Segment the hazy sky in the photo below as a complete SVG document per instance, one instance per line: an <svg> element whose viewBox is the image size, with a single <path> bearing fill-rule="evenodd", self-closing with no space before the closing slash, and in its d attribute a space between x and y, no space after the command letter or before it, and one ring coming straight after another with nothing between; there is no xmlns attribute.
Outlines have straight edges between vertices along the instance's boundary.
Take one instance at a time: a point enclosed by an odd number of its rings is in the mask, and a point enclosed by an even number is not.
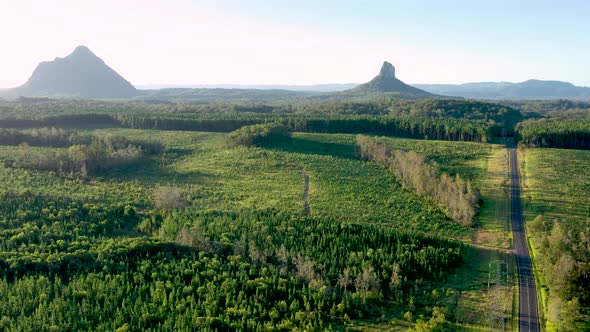
<svg viewBox="0 0 590 332"><path fill-rule="evenodd" d="M459 83L473 81L522 81L531 78L571 81L576 85L590 85L590 1L550 0L520 0L410 1L292 0L286 1L242 0L0 0L0 87L13 87L25 82L39 62L66 56L78 45L85 45L134 85L165 84L303 84L365 82L373 77L384 60L392 62L399 78L409 83Z"/></svg>

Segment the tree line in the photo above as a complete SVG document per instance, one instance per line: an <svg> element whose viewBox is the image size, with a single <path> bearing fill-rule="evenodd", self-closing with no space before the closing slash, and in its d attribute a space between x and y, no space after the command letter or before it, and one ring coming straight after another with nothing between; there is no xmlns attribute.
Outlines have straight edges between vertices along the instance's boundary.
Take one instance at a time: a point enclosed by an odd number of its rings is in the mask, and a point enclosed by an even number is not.
<svg viewBox="0 0 590 332"><path fill-rule="evenodd" d="M362 159L375 162L388 168L404 186L413 190L420 196L429 198L445 210L448 217L465 226L472 226L479 209L480 195L478 190L474 189L469 181L465 181L457 174L454 178L440 171L436 166L429 162L422 156L412 151L392 150L375 138L359 135L356 142L357 155Z"/></svg>
<svg viewBox="0 0 590 332"><path fill-rule="evenodd" d="M170 115L240 113L316 115L327 116L331 115L400 116L450 118L488 121L496 123L513 122L521 117L519 110L520 105L513 107L507 103L503 104L473 100L446 98L411 100L382 95L350 100L310 99L288 100L230 101L222 99L204 102L184 101L169 101L153 99L118 101L76 100L31 98L24 98L14 101L0 101L0 118L17 117L35 118L75 113L80 114L96 113L117 114Z"/></svg>
<svg viewBox="0 0 590 332"><path fill-rule="evenodd" d="M452 119L414 118L404 117L388 117L376 118L372 117L314 118L293 116L289 117L266 117L255 119L250 118L242 120L238 117L232 120L228 119L172 119L137 116L118 116L119 123L124 127L140 129L180 130L226 132L232 131L248 125L272 122L277 122L286 126L292 131L319 133L367 133L399 137L426 139L460 141L489 142L492 137L492 127L482 122Z"/></svg>
<svg viewBox="0 0 590 332"><path fill-rule="evenodd" d="M67 147L75 145L89 145L93 143L102 144L111 149L121 149L131 145L139 147L145 152L149 154L159 154L164 148L163 143L153 140L130 139L121 135L106 134L102 135L90 134L84 134L76 131L53 127L44 127L27 130L0 129L0 145L7 145L16 146L25 144L26 145L44 147Z"/></svg>
<svg viewBox="0 0 590 332"><path fill-rule="evenodd" d="M53 116L40 119L0 119L0 127L9 128L43 127L52 126L79 125L85 126L90 123L94 125L117 126L135 129L230 132L249 125L268 123L279 123L288 127L290 131L321 133L375 134L379 135L423 139L459 141L490 142L494 136L499 135L499 129L482 121L445 118L394 117L390 116L379 117L369 116L336 116L276 115L227 114L218 116L188 117L153 116L126 114L109 115L105 114L80 114L76 115Z"/></svg>
<svg viewBox="0 0 590 332"><path fill-rule="evenodd" d="M129 165L143 160L144 156L158 154L163 150L163 145L159 142L143 140L132 140L123 136L111 135L88 135L56 128L41 128L28 131L6 130L0 128L0 145L20 145L18 152L11 156L8 166L34 169L66 173L76 173L84 177L117 167ZM54 149L37 149L30 146L55 147Z"/></svg>
<svg viewBox="0 0 590 332"><path fill-rule="evenodd" d="M532 121L526 121L517 125L517 132L520 141L522 145L533 147L567 148L574 149L582 149L586 150L590 149L590 118L579 118L581 119L550 120L545 119Z"/></svg>

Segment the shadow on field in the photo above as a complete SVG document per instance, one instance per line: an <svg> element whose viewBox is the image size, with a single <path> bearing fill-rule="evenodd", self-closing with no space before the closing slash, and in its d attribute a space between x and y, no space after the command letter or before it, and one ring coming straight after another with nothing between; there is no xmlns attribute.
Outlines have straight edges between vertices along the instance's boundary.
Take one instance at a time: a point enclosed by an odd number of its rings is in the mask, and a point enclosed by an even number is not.
<svg viewBox="0 0 590 332"><path fill-rule="evenodd" d="M292 139L292 143L282 143L267 147L268 149L288 152L308 154L322 155L348 159L356 159L354 146L349 144L345 144L319 141L296 137Z"/></svg>
<svg viewBox="0 0 590 332"><path fill-rule="evenodd" d="M106 177L108 180L127 181L136 181L144 184L151 185L159 183L171 183L194 184L203 184L210 180L214 175L207 173L194 170L184 171L179 171L174 169L171 164L167 164L163 161L159 161L150 159L128 166L108 171L108 173L98 174L102 177Z"/></svg>

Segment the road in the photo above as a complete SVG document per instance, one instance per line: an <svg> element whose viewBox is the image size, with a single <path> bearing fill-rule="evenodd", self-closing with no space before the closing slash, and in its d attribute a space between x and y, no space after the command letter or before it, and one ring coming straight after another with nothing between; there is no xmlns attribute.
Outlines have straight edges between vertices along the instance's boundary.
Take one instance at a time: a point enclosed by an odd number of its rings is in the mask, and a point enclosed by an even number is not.
<svg viewBox="0 0 590 332"><path fill-rule="evenodd" d="M510 160L511 186L511 217L514 245L514 250L517 260L517 265L519 280L519 299L518 324L520 332L527 331L540 331L536 286L533 274L528 244L526 240L526 236L523 224L523 220L521 200L520 175L516 149L509 146Z"/></svg>

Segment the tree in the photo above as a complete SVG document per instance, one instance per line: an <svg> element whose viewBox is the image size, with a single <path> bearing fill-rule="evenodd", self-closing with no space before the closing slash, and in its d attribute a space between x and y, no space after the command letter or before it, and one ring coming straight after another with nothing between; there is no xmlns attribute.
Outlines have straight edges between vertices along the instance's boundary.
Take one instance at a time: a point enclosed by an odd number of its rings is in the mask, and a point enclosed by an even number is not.
<svg viewBox="0 0 590 332"><path fill-rule="evenodd" d="M350 274L350 270L349 268L345 268L342 274L338 277L337 284L343 291L344 294L346 294L347 288L352 282L352 280Z"/></svg>
<svg viewBox="0 0 590 332"><path fill-rule="evenodd" d="M367 297L369 293L373 293L378 294L380 287L380 282L379 278L372 267L368 267L363 269L361 273L360 272L355 280L355 287L357 292L360 293L363 299Z"/></svg>
<svg viewBox="0 0 590 332"><path fill-rule="evenodd" d="M173 209L185 207L187 203L183 193L182 189L177 187L163 186L157 186L153 191L153 197L154 203L156 208Z"/></svg>
<svg viewBox="0 0 590 332"><path fill-rule="evenodd" d="M392 268L392 272L391 279L389 285L390 289L394 290L398 289L401 285L402 281L402 278L400 274L400 267L398 263L394 263Z"/></svg>

